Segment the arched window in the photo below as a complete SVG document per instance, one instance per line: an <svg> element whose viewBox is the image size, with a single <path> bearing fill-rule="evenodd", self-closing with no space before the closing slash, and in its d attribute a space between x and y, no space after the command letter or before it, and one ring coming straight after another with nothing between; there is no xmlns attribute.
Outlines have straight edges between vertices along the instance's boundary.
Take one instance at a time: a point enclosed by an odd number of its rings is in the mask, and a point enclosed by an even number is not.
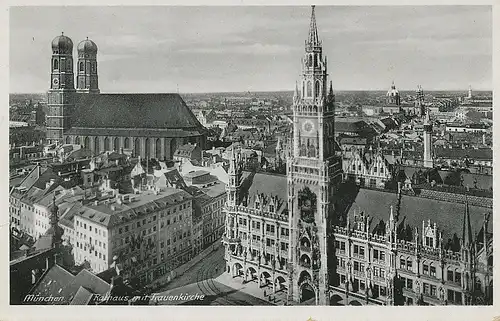
<svg viewBox="0 0 500 321"><path fill-rule="evenodd" d="M125 137L124 142L124 147L125 149L129 149L130 148L130 144L129 139L128 137Z"/></svg>
<svg viewBox="0 0 500 321"><path fill-rule="evenodd" d="M99 137L95 137L94 140L94 151L96 154L100 153L100 142Z"/></svg>
<svg viewBox="0 0 500 321"><path fill-rule="evenodd" d="M85 63L81 62L79 64L79 71L83 72L84 70L84 64Z"/></svg>
<svg viewBox="0 0 500 321"><path fill-rule="evenodd" d="M53 64L53 69L55 70L59 69L59 64L57 59L54 59Z"/></svg>
<svg viewBox="0 0 500 321"><path fill-rule="evenodd" d="M318 62L317 55L314 55L314 67L317 67L318 66Z"/></svg>
<svg viewBox="0 0 500 321"><path fill-rule="evenodd" d="M307 97L312 97L312 83L313 82L309 81L307 83Z"/></svg>
<svg viewBox="0 0 500 321"><path fill-rule="evenodd" d="M318 97L321 95L321 85L319 80L317 80L315 84L315 96Z"/></svg>

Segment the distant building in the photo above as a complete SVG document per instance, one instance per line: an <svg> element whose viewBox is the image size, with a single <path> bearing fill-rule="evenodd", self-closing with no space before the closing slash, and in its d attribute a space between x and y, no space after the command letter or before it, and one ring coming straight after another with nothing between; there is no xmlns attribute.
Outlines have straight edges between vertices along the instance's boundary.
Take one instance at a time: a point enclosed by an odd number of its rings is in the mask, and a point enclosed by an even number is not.
<svg viewBox="0 0 500 321"><path fill-rule="evenodd" d="M177 148L173 156L173 161L178 161L182 163L189 161L194 161L201 162L202 156L202 151L199 145L197 144L192 144L188 143Z"/></svg>
<svg viewBox="0 0 500 321"><path fill-rule="evenodd" d="M396 87L393 81L391 87L388 91L386 95L386 100L385 104L382 109L383 109L383 112L388 113L392 115L393 114L401 113L401 100L399 92L396 88Z"/></svg>

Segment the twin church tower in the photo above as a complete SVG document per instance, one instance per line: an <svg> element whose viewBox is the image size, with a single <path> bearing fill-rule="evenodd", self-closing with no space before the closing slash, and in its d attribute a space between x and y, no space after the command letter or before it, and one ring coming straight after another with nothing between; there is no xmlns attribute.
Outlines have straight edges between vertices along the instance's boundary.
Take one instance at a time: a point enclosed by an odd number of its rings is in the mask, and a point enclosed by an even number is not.
<svg viewBox="0 0 500 321"><path fill-rule="evenodd" d="M75 93L89 93L87 94L99 93L97 66L97 45L91 40L87 39L80 42L77 47L76 82L76 90L75 87L74 64L73 59L73 41L63 33L55 38L52 42L51 75L51 83L48 95L47 134L47 139L49 143L53 143L62 142L63 136L63 132L71 127L70 117L74 108L76 96Z"/></svg>

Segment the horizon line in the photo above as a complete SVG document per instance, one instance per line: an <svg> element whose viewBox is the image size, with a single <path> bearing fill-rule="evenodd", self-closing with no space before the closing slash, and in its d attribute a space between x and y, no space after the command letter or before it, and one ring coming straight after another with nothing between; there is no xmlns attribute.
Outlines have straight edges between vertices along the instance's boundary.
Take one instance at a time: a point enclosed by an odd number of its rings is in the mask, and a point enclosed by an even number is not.
<svg viewBox="0 0 500 321"><path fill-rule="evenodd" d="M181 94L213 94L236 93L262 93L285 92L294 92L294 89L282 89L278 90L258 90L222 91L217 91L195 92L179 92L175 91L167 92L135 92L131 91L113 92L100 92L100 94ZM385 88L381 89L338 89L333 92L349 92L372 91L374 92L379 91L387 91L388 89ZM469 89L427 89L423 88L424 92L435 92L444 91L463 92L467 93ZM46 94L48 91L35 91L33 92L9 92L9 94ZM486 89L481 88L477 89L473 89L472 92L485 91L489 91L493 92L493 89ZM396 89L400 92L416 91L416 89Z"/></svg>

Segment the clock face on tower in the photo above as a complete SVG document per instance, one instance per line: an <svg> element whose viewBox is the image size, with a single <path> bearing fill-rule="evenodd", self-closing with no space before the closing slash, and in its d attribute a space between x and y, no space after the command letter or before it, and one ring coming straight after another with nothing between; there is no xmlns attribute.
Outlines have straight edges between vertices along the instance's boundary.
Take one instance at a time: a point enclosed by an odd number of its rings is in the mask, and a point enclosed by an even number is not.
<svg viewBox="0 0 500 321"><path fill-rule="evenodd" d="M310 121L305 121L303 124L302 129L307 133L312 133L314 130L314 124Z"/></svg>
<svg viewBox="0 0 500 321"><path fill-rule="evenodd" d="M54 78L53 80L53 84L56 85L58 85L59 81L58 78Z"/></svg>

